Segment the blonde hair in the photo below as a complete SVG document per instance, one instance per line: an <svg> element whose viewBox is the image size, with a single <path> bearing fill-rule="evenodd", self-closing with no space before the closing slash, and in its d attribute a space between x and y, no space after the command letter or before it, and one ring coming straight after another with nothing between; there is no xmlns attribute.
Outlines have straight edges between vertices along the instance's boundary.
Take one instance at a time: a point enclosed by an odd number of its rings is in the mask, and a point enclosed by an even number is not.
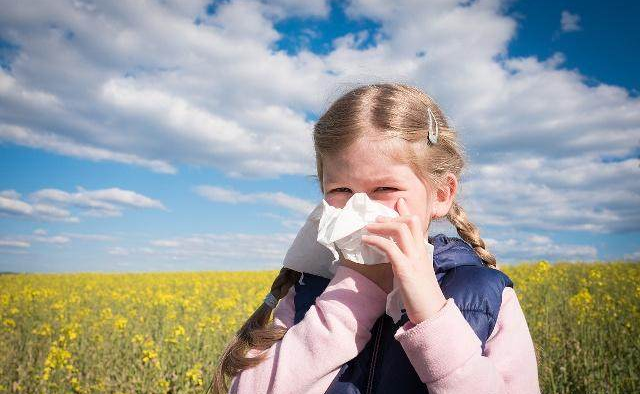
<svg viewBox="0 0 640 394"><path fill-rule="evenodd" d="M437 188L446 188L446 173L452 173L459 179L466 162L465 153L457 139L457 134L434 99L416 87L398 83L364 84L347 92L336 99L315 124L313 135L316 158L317 176L320 189L323 194L323 160L340 152L365 135L379 137L387 142L381 146L385 152L399 162L409 165L417 175ZM272 310L264 302L243 325L223 352L214 378L209 388L213 386L217 393L226 393L228 389L225 381L225 376L232 378L245 369L258 364L266 358L266 354L262 353L254 357L247 357L249 349L266 350L283 337L287 329L269 322ZM495 257L490 253L477 228L468 218L463 208L454 200L446 217L456 229L461 238L469 244L488 267L497 268ZM284 297L302 274L284 266L272 284L271 291L278 300ZM435 144L428 142L429 108L437 122L439 133Z"/></svg>

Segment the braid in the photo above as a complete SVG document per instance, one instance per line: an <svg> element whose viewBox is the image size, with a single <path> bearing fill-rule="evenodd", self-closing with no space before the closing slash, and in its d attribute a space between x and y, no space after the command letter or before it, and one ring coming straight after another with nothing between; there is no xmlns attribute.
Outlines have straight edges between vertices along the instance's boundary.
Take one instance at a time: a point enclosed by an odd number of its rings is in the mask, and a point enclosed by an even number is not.
<svg viewBox="0 0 640 394"><path fill-rule="evenodd" d="M260 351L268 349L275 343L283 338L288 329L268 322L273 310L267 303L263 302L241 327L236 333L234 338L227 345L222 354L213 378L206 392L209 393L213 388L213 392L218 394L227 393L229 389L225 377L233 378L243 370L258 365L266 358L266 354L260 353L254 356L249 356L249 352L254 349ZM271 293L278 301L288 294L290 288L299 280L301 273L283 266L271 286Z"/></svg>
<svg viewBox="0 0 640 394"><path fill-rule="evenodd" d="M275 278L270 291L278 300L282 299L288 292L292 285L294 285L300 278L302 274L299 272L286 267L282 267L278 276Z"/></svg>
<svg viewBox="0 0 640 394"><path fill-rule="evenodd" d="M478 228L469 220L463 208L455 201L454 201L447 215L448 220L456 227L458 233L462 238L465 241L471 245L479 256L485 263L488 266L499 269L494 255L489 252L484 241L480 236Z"/></svg>

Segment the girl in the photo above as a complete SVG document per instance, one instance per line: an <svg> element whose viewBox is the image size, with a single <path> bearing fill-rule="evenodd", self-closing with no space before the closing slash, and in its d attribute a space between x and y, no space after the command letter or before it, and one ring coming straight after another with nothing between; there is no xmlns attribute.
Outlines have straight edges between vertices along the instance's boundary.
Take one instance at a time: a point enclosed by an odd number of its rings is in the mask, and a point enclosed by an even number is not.
<svg viewBox="0 0 640 394"><path fill-rule="evenodd" d="M371 198L396 210L399 218L380 218L367 226L370 236L363 236L363 241L385 252L391 264L362 265L341 258L332 280L282 267L263 303L241 328L223 353L212 385L219 394L228 391L225 377L233 378L229 393L539 393L536 356L528 327L510 279L497 268L495 259L455 198L465 160L455 132L434 100L417 88L401 84L376 84L358 87L338 98L315 124L314 137L318 178L325 201L340 209L354 193L365 192ZM403 318L396 324L384 313L387 294L392 290L394 274L399 281L405 308ZM439 235L426 238L434 247L432 251L424 243L431 220L446 217L456 228L461 238ZM273 308L273 322L268 321Z"/></svg>

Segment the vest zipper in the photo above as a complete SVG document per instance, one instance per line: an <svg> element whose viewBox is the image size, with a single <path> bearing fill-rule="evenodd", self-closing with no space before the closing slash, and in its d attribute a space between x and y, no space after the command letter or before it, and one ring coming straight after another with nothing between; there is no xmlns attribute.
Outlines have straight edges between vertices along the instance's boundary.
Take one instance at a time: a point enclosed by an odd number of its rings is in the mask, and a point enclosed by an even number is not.
<svg viewBox="0 0 640 394"><path fill-rule="evenodd" d="M371 362L371 366L366 394L370 394L372 391L373 381L373 377L375 369L376 362L379 345L382 332L382 327L384 323L384 317L378 326L378 329L376 335L376 339L372 356Z"/></svg>

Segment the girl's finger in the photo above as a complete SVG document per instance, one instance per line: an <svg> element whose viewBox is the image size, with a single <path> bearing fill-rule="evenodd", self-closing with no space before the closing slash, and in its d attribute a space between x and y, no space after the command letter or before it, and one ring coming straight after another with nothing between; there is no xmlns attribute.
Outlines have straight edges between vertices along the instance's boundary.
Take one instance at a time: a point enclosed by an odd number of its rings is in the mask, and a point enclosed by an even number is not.
<svg viewBox="0 0 640 394"><path fill-rule="evenodd" d="M411 214L408 207L405 199L401 197L396 202L397 211L400 215L401 216L407 216Z"/></svg>
<svg viewBox="0 0 640 394"><path fill-rule="evenodd" d="M413 238L417 246L421 245L424 241L424 237L422 228L422 224L419 218L415 215L410 215L408 216L403 216L396 218L392 218L381 216L376 219L376 222L386 223L387 222L398 222L405 223L409 228Z"/></svg>
<svg viewBox="0 0 640 394"><path fill-rule="evenodd" d="M406 218L406 222L410 228L415 240L417 245L420 246L424 242L424 238L422 222L417 215L412 215L409 210L408 205L405 198L402 197L398 199L397 204L402 216Z"/></svg>
<svg viewBox="0 0 640 394"><path fill-rule="evenodd" d="M389 259L393 267L394 273L398 272L397 268L403 269L400 267L404 266L405 256L398 247L398 245L393 241L383 237L375 235L368 235L364 234L361 236L362 242L366 243L377 247L385 253Z"/></svg>
<svg viewBox="0 0 640 394"><path fill-rule="evenodd" d="M401 251L407 256L413 256L415 253L415 248L414 239L408 226L406 223L394 221L383 223L370 223L365 226L365 229L370 232L382 235L390 235L398 245Z"/></svg>

